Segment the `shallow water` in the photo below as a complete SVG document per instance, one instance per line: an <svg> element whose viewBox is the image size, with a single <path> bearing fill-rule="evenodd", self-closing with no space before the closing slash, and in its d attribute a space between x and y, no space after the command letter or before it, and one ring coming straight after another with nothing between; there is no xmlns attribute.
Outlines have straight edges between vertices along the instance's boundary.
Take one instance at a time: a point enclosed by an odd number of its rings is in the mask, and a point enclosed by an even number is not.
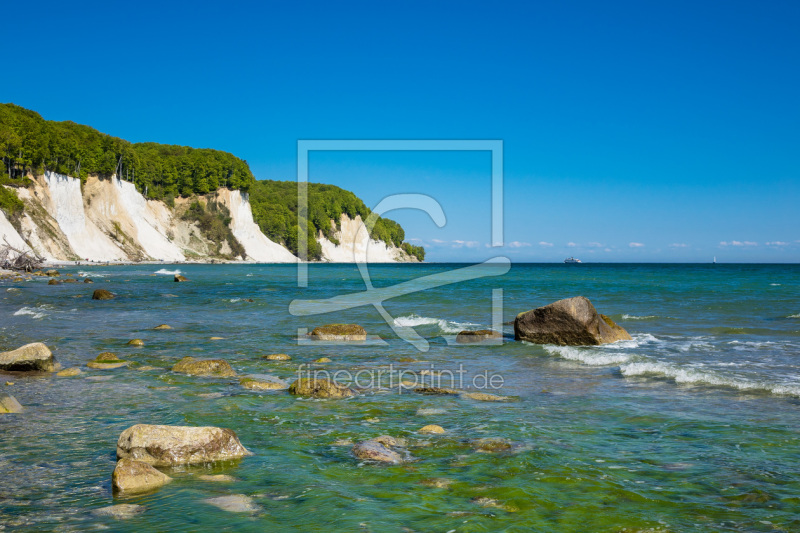
<svg viewBox="0 0 800 533"><path fill-rule="evenodd" d="M308 288L297 289L295 266L191 265L60 268L63 273L92 276L96 283L47 286L45 280L0 283L0 350L43 340L64 367L81 366L85 372L76 378L0 376L2 391L12 394L27 408L23 414L0 416L0 529L79 531L107 527L117 530L221 530L258 531L278 529L392 531L622 531L800 531L800 268L792 265L514 265L509 273L407 295L384 304L399 325L413 326L431 345L424 353L397 337L372 306L311 317L294 317L287 312L292 299L322 299L364 290L364 282L353 265L311 265ZM372 387L350 400L301 400L282 392L252 392L239 387L238 380L195 378L169 372L174 362L185 355L226 358L241 375L269 375L292 381L299 366L325 355L333 362L313 367L331 370L456 370L462 365L466 387L480 374L503 376L503 388L492 392L514 397L509 403L484 403L461 397L427 396ZM214 425L233 428L253 455L238 462L166 470L176 481L154 493L128 498L113 498L110 485L118 434L134 423ZM518 312L581 293L632 333L634 340L595 348L536 346L507 339L503 345L452 345L441 335L492 326L492 289L502 288L504 332ZM358 463L345 443L384 434L407 439L411 463L387 467ZM332 322L358 322L380 338L361 345L298 345L297 329ZM371 265L372 281L380 288L449 269L452 265ZM238 493L252 498L258 512L230 513L203 501ZM131 368L109 371L87 369L85 363L106 350L132 362ZM113 503L143 504L144 512L124 521L91 513ZM473 440L486 437L508 439L512 448L495 454L476 450ZM112 301L90 301L95 288L108 288L119 295ZM445 435L418 435L415 430L431 422L445 427ZM232 475L234 483L215 483L197 479L203 473ZM290 353L292 361L264 361L260 354ZM174 284L171 277L178 268L191 282ZM126 346L132 337L145 340L144 348ZM153 331L162 322L175 329Z"/></svg>

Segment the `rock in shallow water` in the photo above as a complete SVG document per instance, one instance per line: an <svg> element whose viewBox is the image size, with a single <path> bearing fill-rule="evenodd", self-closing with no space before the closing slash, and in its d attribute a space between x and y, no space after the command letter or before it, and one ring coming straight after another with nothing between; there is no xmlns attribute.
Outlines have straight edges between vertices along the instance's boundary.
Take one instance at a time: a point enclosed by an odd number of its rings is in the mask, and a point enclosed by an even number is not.
<svg viewBox="0 0 800 533"><path fill-rule="evenodd" d="M92 299L95 300L110 300L114 298L114 294L107 290L103 289L98 289L93 292Z"/></svg>
<svg viewBox="0 0 800 533"><path fill-rule="evenodd" d="M80 368L76 367L72 367L59 371L56 375L59 377L73 377L81 374L82 372Z"/></svg>
<svg viewBox="0 0 800 533"><path fill-rule="evenodd" d="M9 371L39 371L50 372L58 369L58 366L52 353L46 345L42 343L31 343L14 350L6 352L0 352L0 370Z"/></svg>
<svg viewBox="0 0 800 533"><path fill-rule="evenodd" d="M469 343L478 343L492 339L502 339L502 334L492 330L479 330L475 331L465 330L460 332L459 332L456 338L456 342L464 344Z"/></svg>
<svg viewBox="0 0 800 533"><path fill-rule="evenodd" d="M288 384L281 380L262 380L251 378L242 378L240 381L240 385L247 389L260 391L267 390L284 390L288 388Z"/></svg>
<svg viewBox="0 0 800 533"><path fill-rule="evenodd" d="M144 511L144 507L140 505L130 504L118 504L93 510L92 513L96 516L111 517L122 520L132 518Z"/></svg>
<svg viewBox="0 0 800 533"><path fill-rule="evenodd" d="M440 434L445 433L445 429L440 426L434 424L430 424L423 427L418 430L419 433L426 434Z"/></svg>
<svg viewBox="0 0 800 533"><path fill-rule="evenodd" d="M362 326L355 324L327 324L329 325L320 326L313 329L310 335L314 340L327 340L350 341L366 341L366 331Z"/></svg>
<svg viewBox="0 0 800 533"><path fill-rule="evenodd" d="M544 307L521 313L514 320L515 339L541 344L572 345L597 345L615 342L621 340L631 340L630 335L607 316L599 314L589 300L582 296L557 301Z"/></svg>
<svg viewBox="0 0 800 533"><path fill-rule="evenodd" d="M203 502L217 507L228 512L243 513L251 513L260 511L261 509L250 497L240 494L232 495L224 496L203 500Z"/></svg>
<svg viewBox="0 0 800 533"><path fill-rule="evenodd" d="M394 439L387 436L384 436L360 442L353 446L352 452L355 457L362 460L394 464L399 464L404 462L403 456L397 452L391 449Z"/></svg>
<svg viewBox="0 0 800 533"><path fill-rule="evenodd" d="M188 280L187 278L179 274L176 274L174 277L174 282L187 282Z"/></svg>
<svg viewBox="0 0 800 533"><path fill-rule="evenodd" d="M197 376L220 377L235 377L236 373L227 361L219 359L201 360L188 356L183 358L173 366L172 371L185 374Z"/></svg>
<svg viewBox="0 0 800 533"><path fill-rule="evenodd" d="M505 396L496 395L492 394L477 392L466 392L461 394L460 396L479 401L494 402L501 402L510 401L512 398Z"/></svg>
<svg viewBox="0 0 800 533"><path fill-rule="evenodd" d="M290 394L316 398L323 398L336 399L354 396L355 392L346 386L339 384L328 378L298 378L289 388Z"/></svg>
<svg viewBox="0 0 800 533"><path fill-rule="evenodd" d="M112 475L112 486L115 491L127 493L138 493L154 490L172 481L170 477L157 470L152 466L144 462L126 458L119 460Z"/></svg>
<svg viewBox="0 0 800 533"><path fill-rule="evenodd" d="M23 408L21 404L12 396L4 393L0 393L0 414L18 413L22 412Z"/></svg>
<svg viewBox="0 0 800 533"><path fill-rule="evenodd" d="M291 360L290 356L286 354L268 354L270 355L266 355L262 356L263 359L273 361L284 361Z"/></svg>
<svg viewBox="0 0 800 533"><path fill-rule="evenodd" d="M117 445L117 459L129 458L144 462L154 466L167 466L181 464L195 464L240 458L252 454L243 447L235 433L229 429L214 427L197 427L137 424L127 429L120 435Z"/></svg>

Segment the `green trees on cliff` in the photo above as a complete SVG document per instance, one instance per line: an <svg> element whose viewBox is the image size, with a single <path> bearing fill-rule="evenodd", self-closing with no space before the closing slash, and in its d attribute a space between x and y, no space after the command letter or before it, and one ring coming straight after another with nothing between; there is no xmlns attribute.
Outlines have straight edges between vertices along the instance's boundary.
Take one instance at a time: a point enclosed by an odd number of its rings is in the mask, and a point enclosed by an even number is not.
<svg viewBox="0 0 800 533"><path fill-rule="evenodd" d="M0 155L3 163L0 172L0 183L22 185L26 174L42 174L47 170L85 179L91 174L110 176L114 174L134 183L139 191L152 199L164 199L212 192L221 187L246 190L255 180L246 162L228 153L216 150L150 143L133 143L99 132L91 127L68 121L64 122L46 121L37 113L12 104L0 104Z"/></svg>
<svg viewBox="0 0 800 533"><path fill-rule="evenodd" d="M293 253L298 254L298 186L296 182L284 181L261 180L252 183L249 190L251 206L254 218L264 233L273 240L283 244ZM332 223L338 224L342 213L353 219L358 215L364 220L372 211L353 193L332 185L309 183L307 192L308 202L308 247L309 259L320 259L322 249L315 239L319 232L333 242L337 243L334 234L339 228ZM376 222L370 237L402 248L411 255L424 259L424 249L404 242L405 234L401 226L393 220L380 217Z"/></svg>
<svg viewBox="0 0 800 533"><path fill-rule="evenodd" d="M28 174L38 175L51 171L86 180L91 173L107 178L115 174L135 184L137 190L150 199L163 200L171 204L175 196L189 197L213 192L222 187L249 191L254 218L265 234L294 253L298 254L298 228L297 183L292 181L256 181L246 161L222 151L152 143L134 143L102 133L90 127L69 121L59 122L44 120L38 113L13 104L0 104L0 185L26 186ZM321 248L316 238L320 232L332 241L342 214L365 219L371 212L355 194L332 185L308 184L308 259L321 259ZM370 237L395 245L423 261L424 249L403 242L405 235L401 226L390 219L378 218ZM228 214L199 210L199 205L190 213L198 222L220 230L219 221L224 221ZM13 193L0 187L0 206L8 215L19 213L24 205Z"/></svg>

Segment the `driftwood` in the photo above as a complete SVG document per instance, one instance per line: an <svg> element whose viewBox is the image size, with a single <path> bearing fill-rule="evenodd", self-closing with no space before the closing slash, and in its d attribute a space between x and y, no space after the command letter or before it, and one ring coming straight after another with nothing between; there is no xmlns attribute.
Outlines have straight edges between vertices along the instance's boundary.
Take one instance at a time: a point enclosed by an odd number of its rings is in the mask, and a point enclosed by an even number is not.
<svg viewBox="0 0 800 533"><path fill-rule="evenodd" d="M0 269L29 272L32 272L41 268L45 260L37 254L17 249L8 243L4 236L4 245L0 246Z"/></svg>

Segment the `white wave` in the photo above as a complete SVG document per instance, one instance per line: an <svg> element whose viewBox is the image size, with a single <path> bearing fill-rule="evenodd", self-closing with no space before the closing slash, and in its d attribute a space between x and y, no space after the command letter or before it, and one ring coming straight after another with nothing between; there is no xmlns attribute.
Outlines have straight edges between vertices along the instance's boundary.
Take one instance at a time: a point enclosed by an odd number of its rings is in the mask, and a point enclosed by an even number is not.
<svg viewBox="0 0 800 533"><path fill-rule="evenodd" d="M786 318L800 318L800 314L795 314L794 315L790 315Z"/></svg>
<svg viewBox="0 0 800 533"><path fill-rule="evenodd" d="M241 300L241 298L232 298L228 300L232 303L233 303L237 302Z"/></svg>
<svg viewBox="0 0 800 533"><path fill-rule="evenodd" d="M754 381L734 376L725 376L712 372L680 367L666 362L633 362L619 366L621 372L625 377L654 375L669 378L680 384L699 384L730 387L742 390L763 390L774 394L800 396L800 387L796 386Z"/></svg>
<svg viewBox="0 0 800 533"><path fill-rule="evenodd" d="M170 275L176 275L181 274L181 270L177 269L172 271L165 269L161 269L157 271L156 270L155 274Z"/></svg>
<svg viewBox="0 0 800 533"><path fill-rule="evenodd" d="M37 308L23 307L14 313L14 316L30 316L35 319L39 319L47 316L43 309L38 307Z"/></svg>
<svg viewBox="0 0 800 533"><path fill-rule="evenodd" d="M781 284L779 283L770 283L771 286L781 286Z"/></svg>
<svg viewBox="0 0 800 533"><path fill-rule="evenodd" d="M413 314L407 316L399 317L394 319L394 325L402 327L413 327L427 325L436 325L444 333L458 333L468 327L477 326L478 324L466 322L462 322L450 321L442 319L427 317L422 317Z"/></svg>
<svg viewBox="0 0 800 533"><path fill-rule="evenodd" d="M599 346L596 348L605 349L619 349L636 348L651 343L660 343L661 341L653 335L646 333L641 333L632 335L632 340L624 340Z"/></svg>
<svg viewBox="0 0 800 533"><path fill-rule="evenodd" d="M542 346L548 353L573 361L577 361L592 366L618 365L626 362L630 360L633 355L624 353L602 351L595 348L589 348L565 346L547 345Z"/></svg>
<svg viewBox="0 0 800 533"><path fill-rule="evenodd" d="M622 314L622 319L627 320L646 320L650 319L659 318L655 315L651 315L639 316L626 314Z"/></svg>
<svg viewBox="0 0 800 533"><path fill-rule="evenodd" d="M78 274L80 277L103 278L107 275L94 272L78 271Z"/></svg>

